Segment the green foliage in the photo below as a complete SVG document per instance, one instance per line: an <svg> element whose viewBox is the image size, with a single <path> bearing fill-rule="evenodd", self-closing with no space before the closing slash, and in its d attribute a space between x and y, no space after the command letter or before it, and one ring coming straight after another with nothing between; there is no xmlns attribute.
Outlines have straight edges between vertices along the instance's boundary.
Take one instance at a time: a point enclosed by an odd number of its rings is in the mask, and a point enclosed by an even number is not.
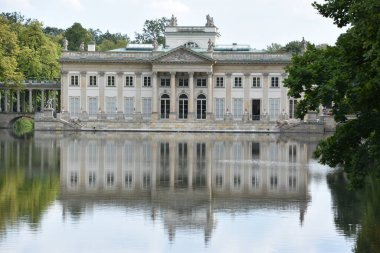
<svg viewBox="0 0 380 253"><path fill-rule="evenodd" d="M0 208L1 212L0 219L0 231L4 231L9 224L17 224L21 219L26 220L32 225L38 223L44 210L55 200L59 192L59 175L51 175L43 177L31 178L26 178L25 171L18 169L8 169L6 172L0 170Z"/></svg>
<svg viewBox="0 0 380 253"><path fill-rule="evenodd" d="M51 80L60 76L60 67L58 61L60 50L60 46L51 38L44 34L42 24L35 20L25 19L21 14L15 13L2 13L0 16L0 55L1 59L0 64L0 81L7 83L16 89L15 85L19 84L23 79L31 78Z"/></svg>
<svg viewBox="0 0 380 253"><path fill-rule="evenodd" d="M83 42L86 46L92 39L92 34L84 28L82 26L80 23L74 23L70 28L66 29L64 35L68 41L68 50L75 51L79 51L81 43Z"/></svg>
<svg viewBox="0 0 380 253"><path fill-rule="evenodd" d="M340 27L348 24L352 27L339 37L335 46L323 48L317 48L311 45L305 54L293 56L292 62L286 69L289 75L284 84L289 88L289 96L298 98L303 97L297 106L297 116L302 116L310 110L315 110L319 104L325 105L333 103L333 115L339 125L335 134L320 144L315 155L320 158L321 162L333 166L341 165L348 174L353 186L361 186L367 174L373 172L376 176L380 177L380 104L377 99L380 92L380 2L373 0L355 0L349 1L329 0L324 4L313 3L322 15L333 18L335 23ZM347 114L353 114L355 119L347 120Z"/></svg>
<svg viewBox="0 0 380 253"><path fill-rule="evenodd" d="M165 17L161 17L163 18L152 20L146 20L143 27L143 32L141 33L135 33L135 41L133 42L140 43L151 43L155 40L160 44L164 45L165 41L164 34L165 28L169 23L170 21L171 20Z"/></svg>
<svg viewBox="0 0 380 253"><path fill-rule="evenodd" d="M272 45L267 46L267 47L266 51L270 53L281 53L285 52L284 48L281 44L275 43L270 44Z"/></svg>
<svg viewBox="0 0 380 253"><path fill-rule="evenodd" d="M23 117L15 121L12 127L13 132L18 136L22 136L26 134L32 133L34 129L34 122L32 119Z"/></svg>
<svg viewBox="0 0 380 253"><path fill-rule="evenodd" d="M17 35L12 29L6 20L0 15L0 82L7 84L14 83L18 83L22 81L24 77L17 67L18 56L20 52L20 48L18 44Z"/></svg>
<svg viewBox="0 0 380 253"><path fill-rule="evenodd" d="M119 48L123 48L127 46L128 42L127 40L119 40L115 41L106 39L107 40L103 40L101 44L97 45L97 50L100 51L106 51Z"/></svg>

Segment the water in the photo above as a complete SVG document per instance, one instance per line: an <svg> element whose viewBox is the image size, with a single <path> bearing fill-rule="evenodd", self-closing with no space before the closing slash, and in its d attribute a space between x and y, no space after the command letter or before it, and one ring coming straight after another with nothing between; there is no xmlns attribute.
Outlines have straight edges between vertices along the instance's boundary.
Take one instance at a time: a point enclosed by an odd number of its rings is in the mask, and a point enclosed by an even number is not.
<svg viewBox="0 0 380 253"><path fill-rule="evenodd" d="M27 139L16 139L3 130L0 134L0 252L335 252L350 252L356 247L357 239L364 232L359 222L363 220L364 192L347 192L343 175L321 165L311 158L314 149L322 136L243 134L92 133L59 133L37 132L34 137ZM376 227L367 226L371 235Z"/></svg>

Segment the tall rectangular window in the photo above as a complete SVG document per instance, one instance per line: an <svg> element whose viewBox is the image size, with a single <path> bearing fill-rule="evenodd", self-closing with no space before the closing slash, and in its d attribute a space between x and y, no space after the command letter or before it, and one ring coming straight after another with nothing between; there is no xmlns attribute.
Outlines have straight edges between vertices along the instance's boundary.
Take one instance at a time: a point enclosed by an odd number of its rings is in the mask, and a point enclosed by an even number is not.
<svg viewBox="0 0 380 253"><path fill-rule="evenodd" d="M77 75L71 75L70 80L70 85L73 86L79 86L79 76Z"/></svg>
<svg viewBox="0 0 380 253"><path fill-rule="evenodd" d="M97 86L97 76L89 76L89 86Z"/></svg>
<svg viewBox="0 0 380 253"><path fill-rule="evenodd" d="M143 109L142 114L143 112L143 118L145 119L149 119L151 118L152 108L152 99L150 98L142 98L143 105Z"/></svg>
<svg viewBox="0 0 380 253"><path fill-rule="evenodd" d="M161 78L161 87L170 87L170 78Z"/></svg>
<svg viewBox="0 0 380 253"><path fill-rule="evenodd" d="M143 81L143 86L146 87L151 87L151 77L149 76L144 76Z"/></svg>
<svg viewBox="0 0 380 253"><path fill-rule="evenodd" d="M279 86L279 77L271 77L271 88L278 88Z"/></svg>
<svg viewBox="0 0 380 253"><path fill-rule="evenodd" d="M197 78L197 87L206 87L206 78Z"/></svg>
<svg viewBox="0 0 380 253"><path fill-rule="evenodd" d="M133 97L124 97L124 113L126 118L131 118L133 117L134 107L134 101Z"/></svg>
<svg viewBox="0 0 380 253"><path fill-rule="evenodd" d="M272 98L270 99L269 100L269 111L270 121L274 121L278 120L280 112L280 99L278 98Z"/></svg>
<svg viewBox="0 0 380 253"><path fill-rule="evenodd" d="M215 119L219 120L223 120L224 118L224 98L215 98Z"/></svg>
<svg viewBox="0 0 380 253"><path fill-rule="evenodd" d="M116 113L116 97L106 97L106 112L108 117L114 117Z"/></svg>
<svg viewBox="0 0 380 253"><path fill-rule="evenodd" d="M235 77L234 80L234 87L242 87L242 77Z"/></svg>
<svg viewBox="0 0 380 253"><path fill-rule="evenodd" d="M233 118L236 120L241 120L243 115L243 99L241 98L234 98L233 101Z"/></svg>
<svg viewBox="0 0 380 253"><path fill-rule="evenodd" d="M186 78L179 78L179 87L188 87L189 86L188 81L188 79Z"/></svg>
<svg viewBox="0 0 380 253"><path fill-rule="evenodd" d="M107 86L114 87L115 85L115 76L107 76Z"/></svg>
<svg viewBox="0 0 380 253"><path fill-rule="evenodd" d="M69 97L69 104L70 108L69 109L71 118L72 117L78 117L80 112L80 98L79 96L77 97Z"/></svg>
<svg viewBox="0 0 380 253"><path fill-rule="evenodd" d="M289 102L289 118L296 118L295 115L296 108L297 104L297 100L293 99L290 99Z"/></svg>
<svg viewBox="0 0 380 253"><path fill-rule="evenodd" d="M224 77L216 77L216 87L224 87Z"/></svg>
<svg viewBox="0 0 380 253"><path fill-rule="evenodd" d="M88 100L89 116L92 117L96 117L98 110L98 101L97 97L89 97Z"/></svg>
<svg viewBox="0 0 380 253"><path fill-rule="evenodd" d="M257 87L261 87L261 78L259 77L253 77L252 80L252 87L259 88Z"/></svg>
<svg viewBox="0 0 380 253"><path fill-rule="evenodd" d="M133 76L126 76L125 79L125 86L130 87L134 86L133 85Z"/></svg>

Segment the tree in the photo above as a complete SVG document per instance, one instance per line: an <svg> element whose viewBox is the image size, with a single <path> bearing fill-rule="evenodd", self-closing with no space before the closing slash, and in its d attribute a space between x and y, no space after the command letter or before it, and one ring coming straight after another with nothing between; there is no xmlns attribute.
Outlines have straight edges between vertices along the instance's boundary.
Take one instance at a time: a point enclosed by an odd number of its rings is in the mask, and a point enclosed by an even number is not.
<svg viewBox="0 0 380 253"><path fill-rule="evenodd" d="M272 43L271 45L267 46L267 47L266 51L270 53L280 53L284 52L284 49L282 45L277 43Z"/></svg>
<svg viewBox="0 0 380 253"><path fill-rule="evenodd" d="M303 117L307 111L316 109L319 104L333 103L333 111L334 117L338 124L335 134L320 143L314 155L323 163L333 167L342 166L349 176L352 186L357 187L363 185L365 179L368 174L372 174L379 178L380 174L380 104L378 100L380 89L380 2L376 0L354 0L348 1L328 0L323 4L313 3L313 5L323 16L332 18L337 27L350 26L346 33L339 36L335 46L322 48L317 48L313 46L309 46L305 54L293 56L292 63L285 69L289 75L284 84L289 88L289 96L301 98L297 111L298 116ZM348 119L347 114L354 114L354 119Z"/></svg>
<svg viewBox="0 0 380 253"><path fill-rule="evenodd" d="M101 44L97 45L97 50L100 51L106 51L119 48L125 48L128 43L128 41L124 39L125 40L117 40L115 41L106 39L104 40L103 40Z"/></svg>
<svg viewBox="0 0 380 253"><path fill-rule="evenodd" d="M74 23L72 26L65 31L64 35L68 41L69 42L68 46L68 50L77 51L79 51L81 43L84 42L82 43L88 44L92 39L91 33L84 28L82 26L80 23Z"/></svg>
<svg viewBox="0 0 380 253"><path fill-rule="evenodd" d="M170 21L171 20L165 17L161 17L163 18L152 20L146 20L143 27L143 32L141 33L135 33L135 41L133 42L142 43L152 43L155 39L158 43L163 45L165 43L165 39L164 34L165 28L169 23Z"/></svg>
<svg viewBox="0 0 380 253"><path fill-rule="evenodd" d="M20 50L18 43L17 35L12 29L7 20L0 16L0 82L4 83L8 85L12 83L18 84L24 79L23 75L17 67L17 61Z"/></svg>

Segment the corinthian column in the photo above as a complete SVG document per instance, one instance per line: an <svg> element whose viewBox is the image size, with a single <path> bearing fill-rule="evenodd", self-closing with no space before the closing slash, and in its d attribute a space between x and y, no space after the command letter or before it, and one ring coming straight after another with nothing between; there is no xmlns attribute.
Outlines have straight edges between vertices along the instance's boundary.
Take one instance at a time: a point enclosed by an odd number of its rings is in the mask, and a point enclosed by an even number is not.
<svg viewBox="0 0 380 253"><path fill-rule="evenodd" d="M153 105L152 106L152 121L157 121L158 119L158 109L157 111L158 105L158 89L157 76L157 72L153 72L152 75L152 82L153 88L152 101Z"/></svg>
<svg viewBox="0 0 380 253"><path fill-rule="evenodd" d="M171 72L171 78L170 82L171 88L170 105L170 112L169 117L171 120L175 120L176 118L176 89L175 76L176 72Z"/></svg>
<svg viewBox="0 0 380 253"><path fill-rule="evenodd" d="M189 120L193 120L195 118L194 115L194 72L190 72L188 73L189 77L189 92L188 109L188 118Z"/></svg>

